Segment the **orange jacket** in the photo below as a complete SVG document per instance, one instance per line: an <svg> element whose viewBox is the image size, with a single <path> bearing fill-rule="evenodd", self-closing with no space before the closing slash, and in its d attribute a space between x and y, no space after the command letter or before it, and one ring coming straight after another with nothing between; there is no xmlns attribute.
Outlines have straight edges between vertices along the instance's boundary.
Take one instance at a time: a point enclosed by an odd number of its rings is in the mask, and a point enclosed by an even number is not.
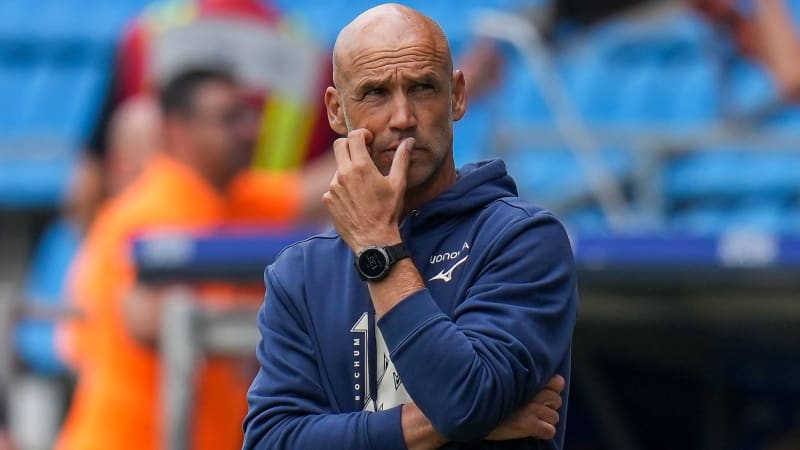
<svg viewBox="0 0 800 450"><path fill-rule="evenodd" d="M72 297L83 312L83 318L66 330L68 359L72 360L80 377L65 426L56 446L59 450L122 449L160 449L163 443L158 354L134 340L126 331L121 309L123 296L135 284L135 271L130 254L131 238L145 230L156 228L212 228L223 224L274 221L285 223L296 219L300 208L300 177L294 173L268 174L247 171L232 182L227 195L221 195L192 170L169 157L160 155L154 158L137 181L102 209L93 225L73 266L71 285ZM246 411L246 391L249 381L235 365L221 361L208 361L198 373L192 437L193 448L222 450L240 448L242 438L241 423Z"/></svg>

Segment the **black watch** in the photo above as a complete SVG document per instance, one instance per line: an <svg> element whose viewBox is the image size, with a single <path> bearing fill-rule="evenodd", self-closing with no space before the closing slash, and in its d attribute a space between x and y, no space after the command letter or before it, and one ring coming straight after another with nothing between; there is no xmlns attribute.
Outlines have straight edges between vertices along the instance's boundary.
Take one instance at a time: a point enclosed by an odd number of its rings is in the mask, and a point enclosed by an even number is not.
<svg viewBox="0 0 800 450"><path fill-rule="evenodd" d="M354 263L357 270L360 276L363 281L380 281L388 275L392 265L398 261L411 256L402 242L391 246L370 246L366 247L359 252Z"/></svg>

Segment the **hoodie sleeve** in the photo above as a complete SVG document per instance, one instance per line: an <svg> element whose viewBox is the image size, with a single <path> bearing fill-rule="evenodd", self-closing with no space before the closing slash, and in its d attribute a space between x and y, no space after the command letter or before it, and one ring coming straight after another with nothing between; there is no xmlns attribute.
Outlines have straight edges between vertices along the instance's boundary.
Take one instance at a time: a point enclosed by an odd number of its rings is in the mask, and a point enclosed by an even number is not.
<svg viewBox="0 0 800 450"><path fill-rule="evenodd" d="M483 254L478 255L474 246L470 259L480 267L464 298L456 308L452 319L443 313L427 289L412 294L384 315L378 322L398 372L409 394L439 432L453 441L471 441L483 438L514 410L534 396L568 357L577 313L577 294L571 248L562 226L552 215L540 213L506 226L492 241Z"/></svg>
<svg viewBox="0 0 800 450"><path fill-rule="evenodd" d="M298 313L271 266L265 274L267 289L266 299L258 315L258 326L262 337L257 349L260 369L247 394L249 409L244 424L245 435L243 449L326 449L330 450L365 449L405 449L400 420L400 408L374 413L362 412L334 413L323 389L311 339Z"/></svg>

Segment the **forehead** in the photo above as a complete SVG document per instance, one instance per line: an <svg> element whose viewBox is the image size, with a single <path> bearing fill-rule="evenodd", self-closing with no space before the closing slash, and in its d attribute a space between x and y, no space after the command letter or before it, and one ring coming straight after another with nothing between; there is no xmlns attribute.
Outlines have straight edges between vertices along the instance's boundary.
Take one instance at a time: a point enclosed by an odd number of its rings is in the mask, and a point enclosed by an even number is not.
<svg viewBox="0 0 800 450"><path fill-rule="evenodd" d="M392 13L387 15L375 14L356 20L341 33L335 49L335 57L340 74L348 78L367 76L380 76L402 69L424 70L446 74L451 70L450 54L447 39L435 23L413 16Z"/></svg>
<svg viewBox="0 0 800 450"><path fill-rule="evenodd" d="M226 102L237 101L239 98L239 89L232 83L220 80L213 80L200 84L196 89L193 97L195 105L200 106L208 106Z"/></svg>
<svg viewBox="0 0 800 450"><path fill-rule="evenodd" d="M446 58L441 50L437 48L432 42L419 41L397 44L392 44L380 46L374 44L354 49L346 55L345 63L342 71L343 79L347 84L359 84L365 81L371 81L386 80L397 75L436 76L445 78L449 69Z"/></svg>

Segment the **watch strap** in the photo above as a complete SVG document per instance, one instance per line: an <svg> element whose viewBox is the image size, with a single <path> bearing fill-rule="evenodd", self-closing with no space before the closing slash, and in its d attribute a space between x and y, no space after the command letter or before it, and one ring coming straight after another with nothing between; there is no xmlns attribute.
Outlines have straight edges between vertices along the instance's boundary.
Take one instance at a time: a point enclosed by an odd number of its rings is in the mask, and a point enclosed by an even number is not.
<svg viewBox="0 0 800 450"><path fill-rule="evenodd" d="M398 261L405 258L412 256L402 241L400 243L389 246L384 247L390 259L389 264L392 265Z"/></svg>

